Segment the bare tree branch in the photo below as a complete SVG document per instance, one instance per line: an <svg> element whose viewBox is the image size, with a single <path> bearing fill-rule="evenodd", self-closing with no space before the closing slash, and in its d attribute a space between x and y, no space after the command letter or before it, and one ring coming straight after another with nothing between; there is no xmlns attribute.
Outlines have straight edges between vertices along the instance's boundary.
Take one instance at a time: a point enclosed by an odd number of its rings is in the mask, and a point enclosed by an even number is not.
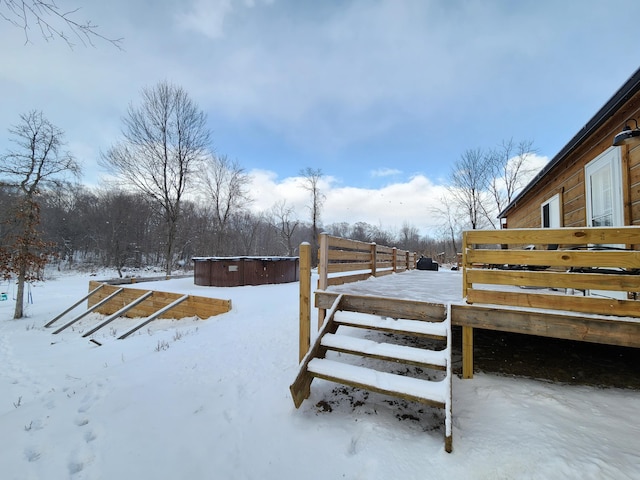
<svg viewBox="0 0 640 480"><path fill-rule="evenodd" d="M525 140L521 141L516 145L512 138L507 141L504 141L495 149L489 154L491 166L491 180L489 184L489 189L491 194L494 199L498 213L504 209L513 199L518 191L523 187L525 182L529 179L534 170L529 165L529 161L534 155L536 151L531 140Z"/></svg>
<svg viewBox="0 0 640 480"><path fill-rule="evenodd" d="M77 15L81 8L75 8L67 11L58 6L54 0L0 0L0 17L14 26L23 30L25 38L25 44L30 42L30 29L35 24L41 36L47 41L53 40L57 38L64 40L71 49L75 46L74 39L85 46L94 46L94 39L105 41L122 50L122 38L110 38L98 32L99 27L90 20L83 21L77 20ZM65 27L70 33L66 32Z"/></svg>
<svg viewBox="0 0 640 480"><path fill-rule="evenodd" d="M52 124L37 110L20 116L22 122L9 129L11 142L16 146L0 158L0 177L3 185L12 185L20 192L13 213L10 217L14 233L0 247L0 272L5 278L16 274L17 280L16 304L13 318L23 318L24 283L34 280L47 262L51 245L41 240L39 228L40 220L40 202L38 198L43 186L59 184L70 174L76 176L80 175L80 167L70 153L63 151L63 131Z"/></svg>
<svg viewBox="0 0 640 480"><path fill-rule="evenodd" d="M100 163L116 174L124 183L151 199L163 210L168 231L166 241L166 273L170 275L173 262L173 253L177 224L180 216L183 197L190 184L195 170L209 154L210 146L210 134L206 124L206 116L190 98L182 88L165 82L161 82L153 88L145 88L142 93L142 104L138 107L130 106L124 121L123 140L112 147L102 156Z"/></svg>
<svg viewBox="0 0 640 480"><path fill-rule="evenodd" d="M307 167L299 173L305 179L301 187L311 193L311 197L312 202L309 208L311 213L312 227L312 262L314 266L317 265L318 259L318 247L320 214L322 205L326 197L320 192L319 183L323 175L321 169L314 169L310 167Z"/></svg>
<svg viewBox="0 0 640 480"><path fill-rule="evenodd" d="M297 219L293 218L294 214L294 210L293 207L286 204L286 200L282 200L274 205L271 210L271 222L274 228L278 231L280 240L287 251L287 255L292 256L294 253L295 248L292 242L292 239L296 229L301 222Z"/></svg>
<svg viewBox="0 0 640 480"><path fill-rule="evenodd" d="M215 255L222 255L222 250L231 218L239 212L252 201L248 192L249 178L237 161L232 161L224 156L211 156L204 161L204 166L201 172L206 201L209 205L215 220L216 238L214 250Z"/></svg>
<svg viewBox="0 0 640 480"><path fill-rule="evenodd" d="M449 192L453 201L464 210L472 229L476 229L481 227L485 219L491 222L487 215L486 204L487 189L491 172L491 165L485 152L479 148L466 150L461 156L459 160L454 163L450 176Z"/></svg>

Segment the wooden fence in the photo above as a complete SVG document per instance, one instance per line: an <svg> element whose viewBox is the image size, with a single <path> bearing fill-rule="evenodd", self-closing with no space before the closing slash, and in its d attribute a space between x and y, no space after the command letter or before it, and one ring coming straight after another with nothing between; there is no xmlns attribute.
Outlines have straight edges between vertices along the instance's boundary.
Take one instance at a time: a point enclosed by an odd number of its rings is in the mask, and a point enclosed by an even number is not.
<svg viewBox="0 0 640 480"><path fill-rule="evenodd" d="M604 227L598 228L524 229L481 231L468 231L463 234L463 295L469 304L480 303L559 310L583 313L640 317L639 303L635 300L640 297L640 252L636 249L640 244L640 227ZM515 287L505 291L504 286Z"/></svg>
<svg viewBox="0 0 640 480"><path fill-rule="evenodd" d="M372 276L380 276L417 268L417 253L377 244L347 239L326 234L320 234L320 241L318 271L318 290L324 290L329 286L364 280ZM311 273L311 249L309 244L305 242L300 247L300 360L308 351L310 340L310 329L311 291L310 277ZM325 319L326 309L320 308L318 312L318 328L320 328Z"/></svg>
<svg viewBox="0 0 640 480"><path fill-rule="evenodd" d="M463 295L469 305L451 305L452 324L462 326L463 378L473 377L473 328L478 328L622 346L640 347L640 302L640 250L640 227L604 227L600 228L512 229L486 231L468 231L463 234Z"/></svg>
<svg viewBox="0 0 640 480"><path fill-rule="evenodd" d="M416 268L417 258L417 253L391 247L322 234L320 238L318 273L318 289L323 290L329 286L364 280L372 276L379 276Z"/></svg>

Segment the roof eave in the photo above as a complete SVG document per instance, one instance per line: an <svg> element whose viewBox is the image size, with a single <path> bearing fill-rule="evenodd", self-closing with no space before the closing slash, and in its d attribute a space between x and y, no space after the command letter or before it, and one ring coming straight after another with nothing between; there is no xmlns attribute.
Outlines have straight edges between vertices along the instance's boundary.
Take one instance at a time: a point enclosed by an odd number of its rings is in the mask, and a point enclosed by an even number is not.
<svg viewBox="0 0 640 480"><path fill-rule="evenodd" d="M599 110L585 125L552 159L523 189L498 215L500 219L505 217L509 210L515 207L519 201L552 169L564 160L584 139L588 137L599 128L619 109L633 96L640 91L640 67L623 85Z"/></svg>

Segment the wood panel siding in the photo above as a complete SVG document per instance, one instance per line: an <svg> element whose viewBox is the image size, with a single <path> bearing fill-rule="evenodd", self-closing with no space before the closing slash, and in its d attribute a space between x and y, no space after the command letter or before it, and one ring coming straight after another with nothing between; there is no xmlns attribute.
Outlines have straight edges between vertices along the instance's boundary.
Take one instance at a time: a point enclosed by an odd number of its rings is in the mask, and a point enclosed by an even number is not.
<svg viewBox="0 0 640 480"><path fill-rule="evenodd" d="M640 225L640 146L637 146L630 150L629 159L629 184L631 224L634 225Z"/></svg>

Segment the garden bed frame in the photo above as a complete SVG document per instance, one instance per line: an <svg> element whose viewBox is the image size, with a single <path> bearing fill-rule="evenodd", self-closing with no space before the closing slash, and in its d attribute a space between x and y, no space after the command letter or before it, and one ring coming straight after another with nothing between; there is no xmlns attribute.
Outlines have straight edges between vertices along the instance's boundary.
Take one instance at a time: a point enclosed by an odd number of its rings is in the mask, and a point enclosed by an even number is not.
<svg viewBox="0 0 640 480"><path fill-rule="evenodd" d="M89 293L64 311L48 322L44 327L50 327L86 300L87 304L86 310L56 329L52 334L57 334L70 327L90 313L95 312L108 316L83 334L83 338L89 336L120 317L141 318L141 322L131 328L118 338L122 340L152 321L160 318L171 319L178 319L190 317L196 317L203 319L231 311L231 300L226 300L182 294L135 288L128 288L119 286L122 282L118 281L116 286L107 282L89 281ZM126 283L135 283L133 280Z"/></svg>

